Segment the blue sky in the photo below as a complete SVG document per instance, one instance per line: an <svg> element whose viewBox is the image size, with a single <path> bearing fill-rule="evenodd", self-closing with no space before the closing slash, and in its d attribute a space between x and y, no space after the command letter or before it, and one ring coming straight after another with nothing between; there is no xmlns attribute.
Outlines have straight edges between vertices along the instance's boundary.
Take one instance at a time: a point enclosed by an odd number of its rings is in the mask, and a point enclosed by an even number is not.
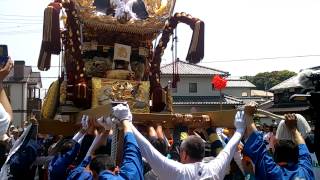
<svg viewBox="0 0 320 180"><path fill-rule="evenodd" d="M218 0L177 0L176 9L177 12L186 12L203 20L206 24L205 45L205 57L200 64L206 66L230 72L232 76L254 75L259 72L288 69L297 72L301 69L320 65L319 61L320 55L320 0L226 0L222 1ZM30 0L26 1L18 0L0 0L0 44L8 44L10 54L14 60L25 60L27 65L34 66L33 70L37 71L36 67L42 36L42 22L43 10L50 1L48 0ZM178 46L178 57L183 60L186 56L190 41L191 31L189 27L185 25L178 25L178 32L179 41ZM42 72L42 77L57 77L58 71L57 67L53 67L47 72ZM172 62L170 48L168 48L164 56L163 63L168 63ZM47 88L54 79L43 79L44 88ZM52 66L58 66L59 57L52 57ZM243 59L258 59L260 60L243 61ZM269 59L274 57L281 57L283 58ZM240 61L229 61L231 60L242 60Z"/></svg>

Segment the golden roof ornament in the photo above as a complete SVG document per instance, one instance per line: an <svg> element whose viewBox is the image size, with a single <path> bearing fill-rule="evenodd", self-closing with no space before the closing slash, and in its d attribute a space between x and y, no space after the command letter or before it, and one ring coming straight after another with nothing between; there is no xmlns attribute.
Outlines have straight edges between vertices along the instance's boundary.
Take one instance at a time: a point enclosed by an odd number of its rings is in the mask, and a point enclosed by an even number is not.
<svg viewBox="0 0 320 180"><path fill-rule="evenodd" d="M149 34L158 33L164 29L166 20L171 17L176 0L111 0L109 7L100 7L97 0L76 0L76 8L78 12L79 18L86 26L91 27L95 29L99 29L109 31L113 31L129 33L142 34ZM132 4L138 2L140 11L134 13L132 9ZM107 12L101 12L101 9L107 9L113 8L115 13L111 15L107 15ZM117 10L122 8L120 4L123 6L122 12L122 16L116 16ZM145 16L146 12L148 14Z"/></svg>

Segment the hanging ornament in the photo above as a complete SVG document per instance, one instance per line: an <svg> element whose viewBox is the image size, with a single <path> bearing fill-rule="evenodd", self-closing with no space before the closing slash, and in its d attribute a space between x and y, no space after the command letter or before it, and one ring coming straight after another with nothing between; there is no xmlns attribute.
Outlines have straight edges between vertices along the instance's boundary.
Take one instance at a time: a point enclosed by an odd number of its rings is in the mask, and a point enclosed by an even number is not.
<svg viewBox="0 0 320 180"><path fill-rule="evenodd" d="M225 88L226 88L227 80L219 75L216 75L212 78L211 83L214 87L216 89L220 91Z"/></svg>

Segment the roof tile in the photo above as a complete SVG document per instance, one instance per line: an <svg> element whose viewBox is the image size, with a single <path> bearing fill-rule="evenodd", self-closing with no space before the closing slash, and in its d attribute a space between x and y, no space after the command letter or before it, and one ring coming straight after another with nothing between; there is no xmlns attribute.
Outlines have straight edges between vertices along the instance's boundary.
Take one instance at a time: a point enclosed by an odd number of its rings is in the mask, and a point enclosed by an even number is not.
<svg viewBox="0 0 320 180"><path fill-rule="evenodd" d="M199 105L210 104L220 104L220 96L173 96L173 104L176 105L188 105L195 104ZM242 101L235 98L232 98L228 96L224 96L222 99L221 103L223 104L234 105L239 105L243 104Z"/></svg>
<svg viewBox="0 0 320 180"><path fill-rule="evenodd" d="M256 86L247 80L243 79L231 79L227 78L227 87L245 87L252 88L256 88Z"/></svg>
<svg viewBox="0 0 320 180"><path fill-rule="evenodd" d="M198 65L189 63L180 60L177 62L178 72L181 75L213 75L217 74L225 76L229 76L229 72L219 70L211 68ZM168 75L172 74L173 70L173 63L171 63L166 65L165 65L160 68L162 76L163 75Z"/></svg>

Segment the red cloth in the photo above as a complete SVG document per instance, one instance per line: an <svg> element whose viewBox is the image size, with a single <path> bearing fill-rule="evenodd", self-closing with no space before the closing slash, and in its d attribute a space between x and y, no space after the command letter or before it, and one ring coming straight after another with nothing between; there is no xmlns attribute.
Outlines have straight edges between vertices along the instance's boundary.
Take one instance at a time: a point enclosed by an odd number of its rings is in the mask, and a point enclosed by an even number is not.
<svg viewBox="0 0 320 180"><path fill-rule="evenodd" d="M227 80L224 78L218 75L215 75L212 79L211 84L215 86L213 87L218 90L221 90L225 88L227 84Z"/></svg>

